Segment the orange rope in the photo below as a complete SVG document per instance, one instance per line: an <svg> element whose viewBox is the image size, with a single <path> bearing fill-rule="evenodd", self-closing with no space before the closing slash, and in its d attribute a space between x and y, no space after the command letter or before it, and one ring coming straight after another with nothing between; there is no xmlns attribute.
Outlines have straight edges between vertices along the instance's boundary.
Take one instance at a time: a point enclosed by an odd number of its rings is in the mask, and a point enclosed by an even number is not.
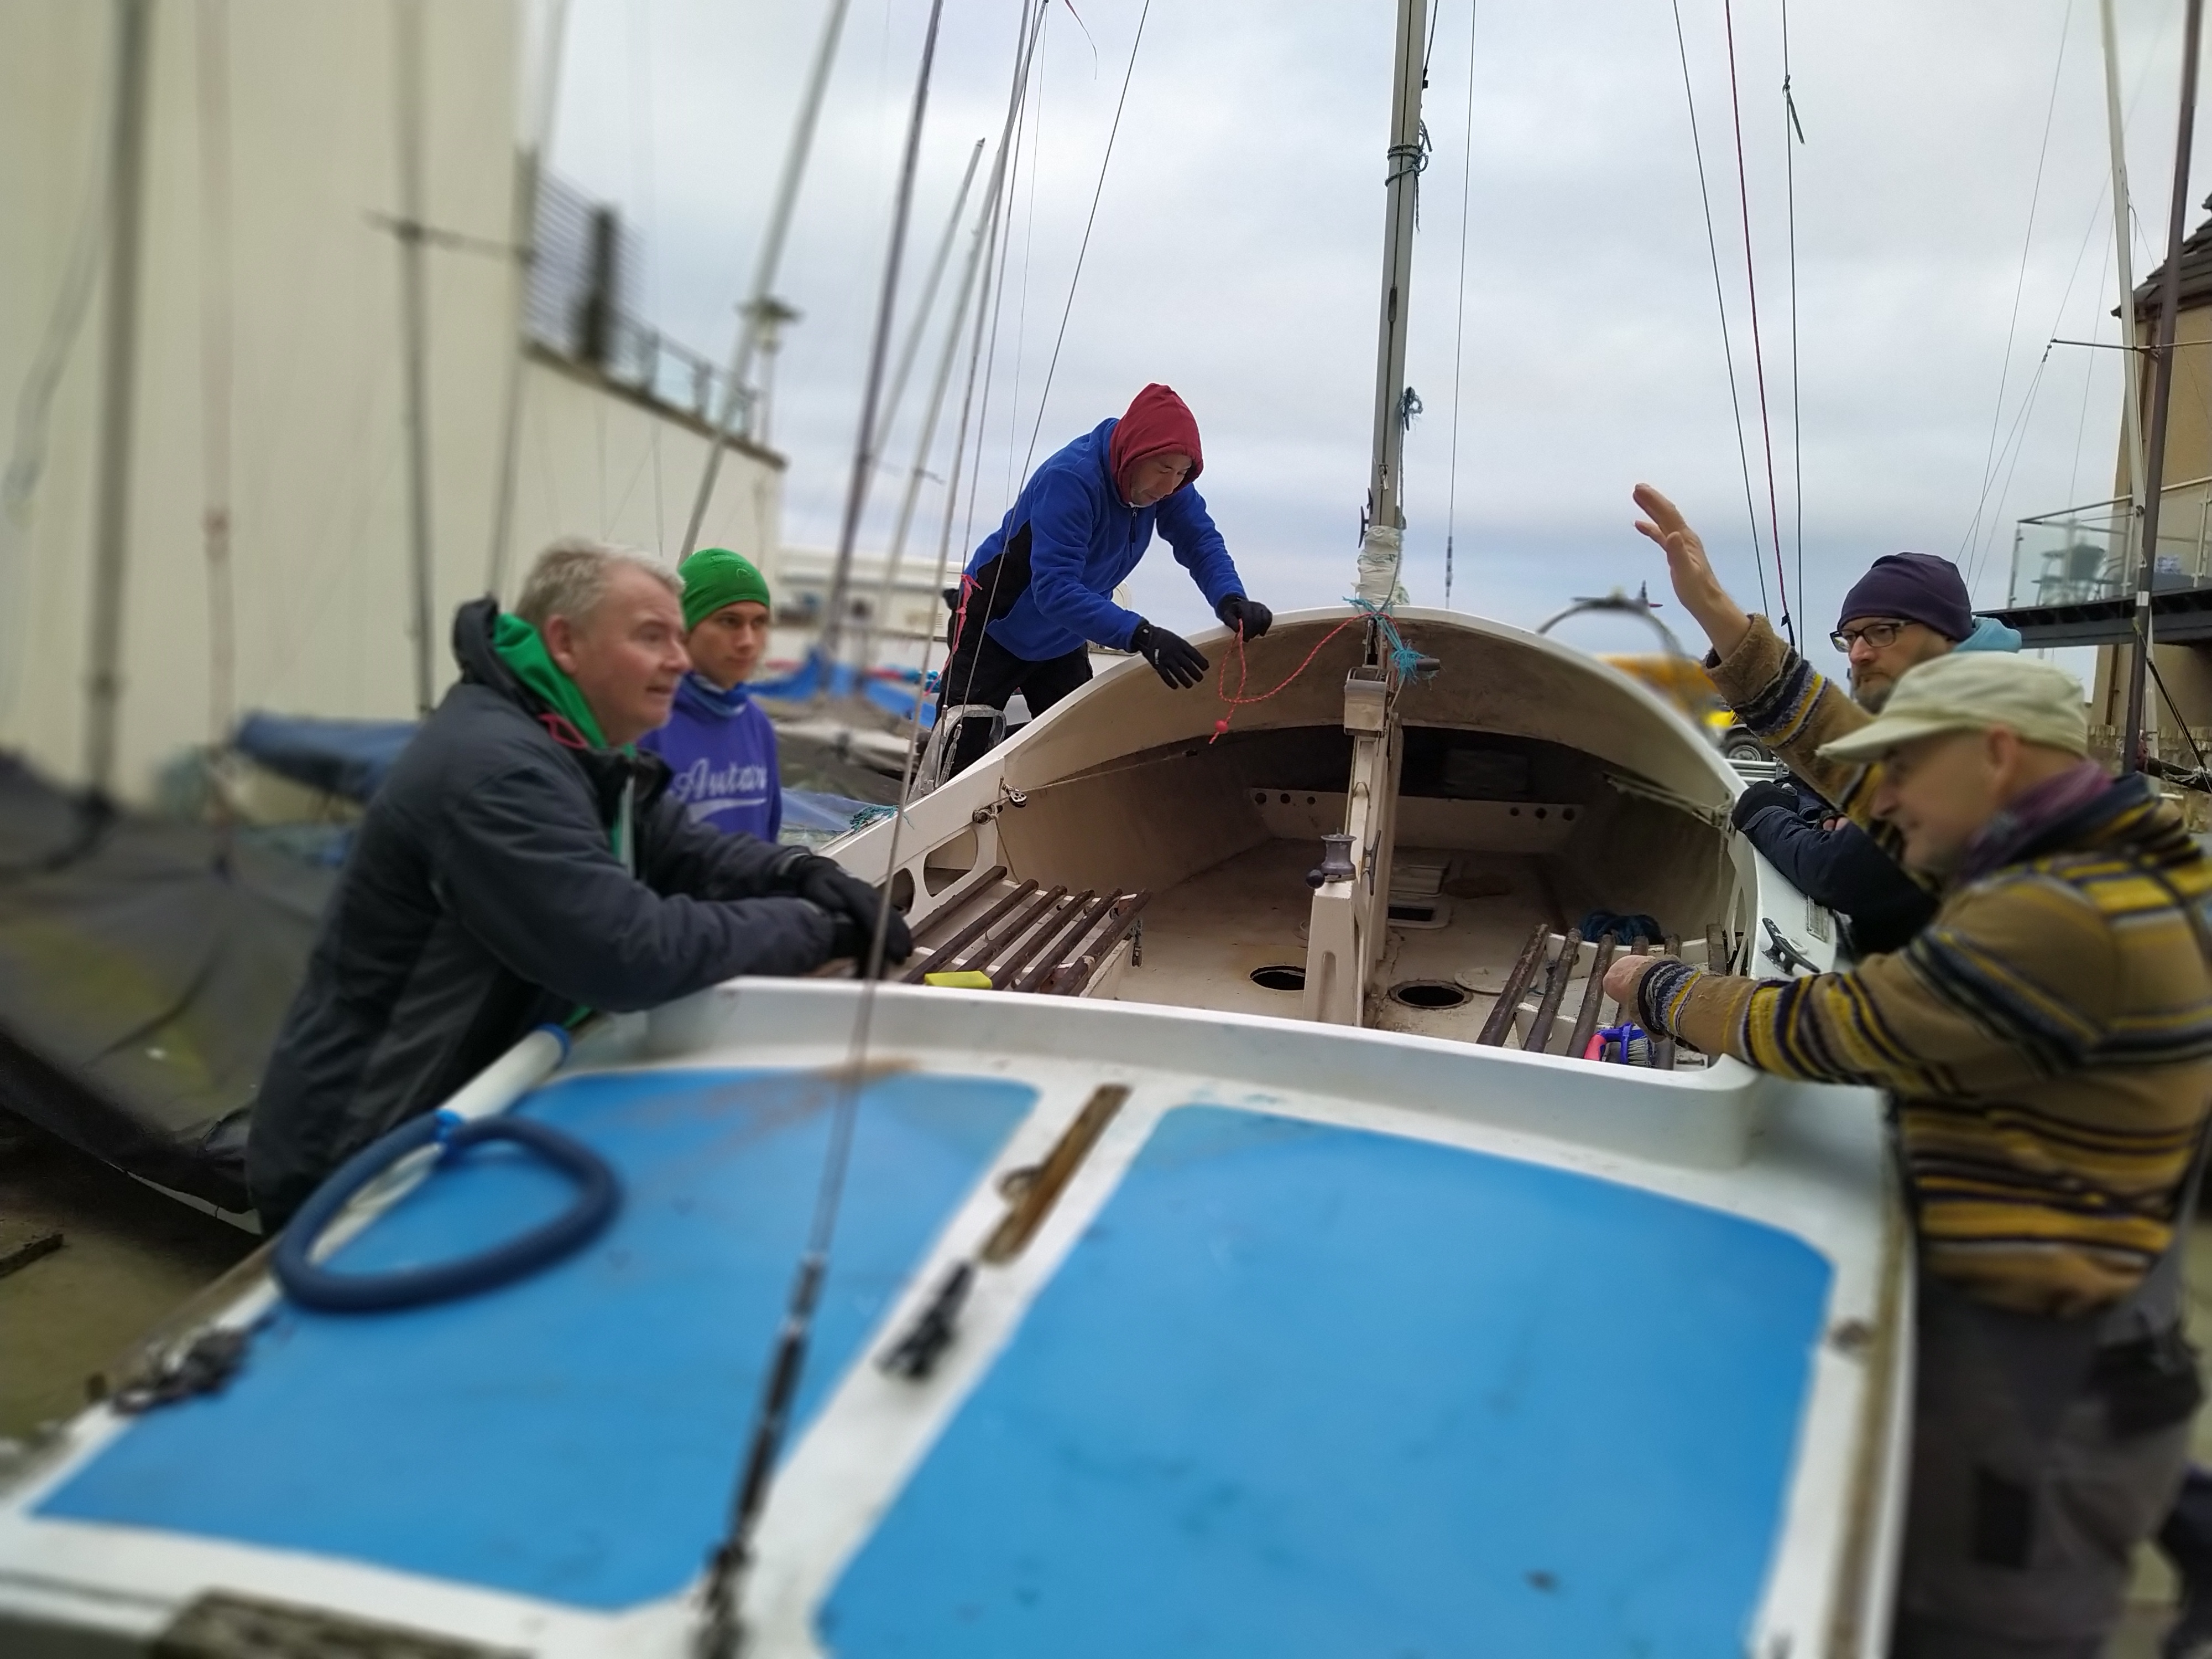
<svg viewBox="0 0 2212 1659"><path fill-rule="evenodd" d="M1256 695L1245 696L1249 678L1249 664L1245 653L1245 640L1241 622L1234 636L1239 673L1239 685L1232 696L1226 685L1228 659L1224 655L1218 692L1228 712L1215 722L1209 746L1229 731L1231 719L1237 708L1268 701L1286 689L1305 672L1327 644L1346 628L1364 619L1365 612L1356 612L1324 635L1295 670L1273 689Z"/></svg>

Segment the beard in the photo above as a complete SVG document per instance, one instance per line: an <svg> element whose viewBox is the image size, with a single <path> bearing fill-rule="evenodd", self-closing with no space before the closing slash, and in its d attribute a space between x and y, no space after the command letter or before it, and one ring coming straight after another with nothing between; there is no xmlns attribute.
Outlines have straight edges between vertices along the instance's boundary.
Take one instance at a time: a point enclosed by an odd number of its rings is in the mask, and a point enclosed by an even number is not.
<svg viewBox="0 0 2212 1659"><path fill-rule="evenodd" d="M1869 714L1880 714L1889 698L1896 683L1886 676L1864 684L1854 680L1851 688L1852 699Z"/></svg>

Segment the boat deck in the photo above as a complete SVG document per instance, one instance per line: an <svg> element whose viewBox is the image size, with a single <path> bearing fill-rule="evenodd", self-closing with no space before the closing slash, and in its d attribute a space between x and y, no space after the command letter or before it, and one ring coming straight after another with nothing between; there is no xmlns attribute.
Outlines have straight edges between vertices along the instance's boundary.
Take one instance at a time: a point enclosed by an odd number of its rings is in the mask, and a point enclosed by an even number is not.
<svg viewBox="0 0 2212 1659"><path fill-rule="evenodd" d="M1516 957L1539 922L1558 930L1566 926L1540 860L1532 855L1401 848L1394 864L1394 908L1417 919L1393 923L1368 1015L1371 1028L1474 1042L1487 1018ZM1271 839L1212 866L1157 896L1146 913L1142 964L1129 967L1118 985L1121 1000L1296 1018L1302 994L1296 985L1270 989L1251 977L1271 966L1303 969L1310 891L1304 878L1316 855L1310 840ZM1456 1006L1425 1006L1393 998L1393 988L1432 987L1438 1000L1464 994ZM1583 981L1577 978L1562 1001L1570 1018L1579 1006Z"/></svg>

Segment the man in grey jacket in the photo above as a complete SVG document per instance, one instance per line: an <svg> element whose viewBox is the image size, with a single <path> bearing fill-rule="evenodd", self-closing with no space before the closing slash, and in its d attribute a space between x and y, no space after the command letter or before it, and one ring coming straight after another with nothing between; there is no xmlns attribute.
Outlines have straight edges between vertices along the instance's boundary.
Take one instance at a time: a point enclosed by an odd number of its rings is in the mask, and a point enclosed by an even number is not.
<svg viewBox="0 0 2212 1659"><path fill-rule="evenodd" d="M248 1148L248 1177L264 1224L279 1226L350 1153L412 1115L430 1109L538 1024L571 1021L581 1010L641 1010L743 973L803 974L835 957L865 956L880 892L817 855L695 824L666 794L667 768L633 744L664 720L686 665L678 577L645 556L592 544L564 543L540 556L511 616L487 598L460 607L453 639L462 676L402 754L370 807L273 1054L254 1111ZM902 961L911 949L904 923L892 912L885 957Z"/></svg>

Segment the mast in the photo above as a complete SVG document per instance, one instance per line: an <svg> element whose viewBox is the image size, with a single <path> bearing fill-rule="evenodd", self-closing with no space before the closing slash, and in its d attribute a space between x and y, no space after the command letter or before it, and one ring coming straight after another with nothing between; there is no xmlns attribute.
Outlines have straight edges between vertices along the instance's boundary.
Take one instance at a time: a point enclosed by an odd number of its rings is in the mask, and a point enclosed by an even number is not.
<svg viewBox="0 0 2212 1659"><path fill-rule="evenodd" d="M400 259L404 422L407 447L410 538L410 632L413 645L415 701L418 715L428 715L432 707L434 665L428 421L427 386L422 155L422 0L395 0L395 106L400 218L395 228Z"/></svg>
<svg viewBox="0 0 2212 1659"><path fill-rule="evenodd" d="M88 656L86 762L88 793L95 804L111 799L116 769L135 415L137 319L142 262L143 203L151 16L149 0L116 0L116 78L109 162L109 238Z"/></svg>
<svg viewBox="0 0 2212 1659"><path fill-rule="evenodd" d="M864 512L882 434L878 429L884 366L893 324L900 270L908 223L943 0L932 0L923 50L911 107L863 399L856 449L822 624L820 649L824 664L836 664L860 519Z"/></svg>
<svg viewBox="0 0 2212 1659"><path fill-rule="evenodd" d="M742 323L727 372L723 401L678 561L696 550L718 475L722 451L734 432L745 384L759 347L762 328L810 150L849 0L832 0L799 114L750 294L741 310Z"/></svg>
<svg viewBox="0 0 2212 1659"><path fill-rule="evenodd" d="M860 659L864 665L872 659L874 637L890 615L904 550L957 356L988 230L993 217L1003 174L1003 156L994 165L945 332L943 349L928 398L876 600L862 637ZM939 271L933 273L929 291L919 309L907 354L888 405L895 412L905 375L927 321L945 253L953 241L978 160L987 140L977 140L947 232L945 248L940 249ZM878 443L887 435L891 415L887 411Z"/></svg>
<svg viewBox="0 0 2212 1659"><path fill-rule="evenodd" d="M2135 289L2130 234L2131 210L2124 148L2124 115L2120 87L2113 0L2100 0L2100 19L2118 281L2124 310L2131 305ZM2141 422L2140 362L2135 342L2135 318L2125 314L2123 327L2124 395L2123 415L2124 446L2129 469L2131 534L2139 530L2145 465Z"/></svg>
<svg viewBox="0 0 2212 1659"><path fill-rule="evenodd" d="M1420 107L1427 0L1398 0L1391 134L1387 155L1384 252L1368 514L1358 562L1358 595L1372 605L1387 605L1396 593L1403 532L1401 461L1404 433L1405 359L1419 176L1425 163Z"/></svg>
<svg viewBox="0 0 2212 1659"><path fill-rule="evenodd" d="M935 301L953 247L976 168L988 141L980 137L975 143L909 325L909 330L884 404L874 436L874 445L879 453L885 446L893 428L933 310ZM957 318L951 331L959 331Z"/></svg>
<svg viewBox="0 0 2212 1659"><path fill-rule="evenodd" d="M2138 751L2143 731L2146 681L2153 646L2152 592L2171 394L2191 141L2193 136L2203 0L2190 0L2187 5L2167 252L2161 275L2150 422L2142 494L2142 545L2137 563L2134 617L2136 641L2131 663L2122 764L2126 772L2140 769ZM2130 332L2133 331L2135 298L2131 290L2124 297Z"/></svg>

